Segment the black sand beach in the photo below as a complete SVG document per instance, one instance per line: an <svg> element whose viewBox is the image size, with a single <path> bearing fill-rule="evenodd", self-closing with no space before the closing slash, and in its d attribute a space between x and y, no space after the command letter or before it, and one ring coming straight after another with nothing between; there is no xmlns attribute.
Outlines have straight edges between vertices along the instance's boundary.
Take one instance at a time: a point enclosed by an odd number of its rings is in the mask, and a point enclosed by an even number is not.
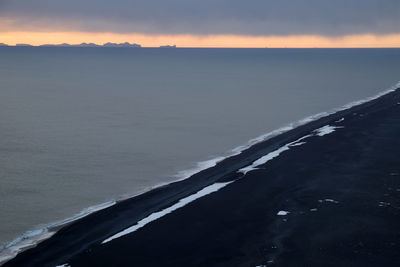
<svg viewBox="0 0 400 267"><path fill-rule="evenodd" d="M186 180L161 187L88 216L61 229L51 238L42 242L34 248L24 251L3 266L54 266L67 263L73 266L265 266L400 266L400 138L400 91L397 90L377 99L317 120L253 146L245 151L193 176ZM165 208L213 183L235 181L218 191L205 196L152 222L132 233L103 244L101 242L153 213ZM259 158L307 135L311 135L292 146L256 169L245 174L237 172ZM315 130L328 125L339 128L320 137Z"/></svg>

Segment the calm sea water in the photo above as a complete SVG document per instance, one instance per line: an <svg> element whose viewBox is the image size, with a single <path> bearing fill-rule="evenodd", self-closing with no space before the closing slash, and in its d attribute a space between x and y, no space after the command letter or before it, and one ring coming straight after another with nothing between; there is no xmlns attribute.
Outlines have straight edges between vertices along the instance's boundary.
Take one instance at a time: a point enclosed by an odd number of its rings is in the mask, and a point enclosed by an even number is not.
<svg viewBox="0 0 400 267"><path fill-rule="evenodd" d="M250 139L307 116L341 106L349 102L370 96L390 87L400 79L400 49L392 49L182 49L45 48L6 47L0 49L0 245L4 245L25 232L71 216L90 206L137 193L155 185L177 179L176 175L181 171L195 167L197 162L223 155Z"/></svg>

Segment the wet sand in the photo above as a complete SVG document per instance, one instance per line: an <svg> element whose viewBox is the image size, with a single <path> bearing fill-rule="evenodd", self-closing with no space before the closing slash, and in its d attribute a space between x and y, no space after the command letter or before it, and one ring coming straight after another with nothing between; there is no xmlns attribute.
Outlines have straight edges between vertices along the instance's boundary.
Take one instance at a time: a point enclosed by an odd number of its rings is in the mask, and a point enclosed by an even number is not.
<svg viewBox="0 0 400 267"><path fill-rule="evenodd" d="M3 266L53 266L67 263L73 266L286 266L398 266L400 259L400 179L400 93L398 89L380 98L317 120L253 146L240 154L222 161L214 167L201 172L186 180L161 187L88 216L63 228L52 237L33 248L23 252ZM204 196L148 224L134 232L103 244L104 240L125 229L153 213L164 209L214 183L234 181L217 191ZM244 174L238 170L300 138L310 135L260 166ZM333 132L319 135L315 130L328 125L335 127Z"/></svg>

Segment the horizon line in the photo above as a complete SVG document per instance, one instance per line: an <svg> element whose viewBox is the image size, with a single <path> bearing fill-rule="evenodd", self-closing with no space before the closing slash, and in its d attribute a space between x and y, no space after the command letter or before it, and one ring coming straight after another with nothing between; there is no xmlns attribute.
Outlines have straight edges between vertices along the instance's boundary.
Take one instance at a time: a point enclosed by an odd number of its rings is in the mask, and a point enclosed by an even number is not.
<svg viewBox="0 0 400 267"><path fill-rule="evenodd" d="M387 46L383 47L377 46L371 46L365 47L361 46L357 47L342 47L338 46L326 47L294 47L257 47L245 46L241 47L233 46L223 46L225 47L219 46L177 46L175 47L169 47L172 49L400 49L400 46ZM80 46L84 43L78 44L67 44L64 46L61 44L44 44L40 45L24 44L19 44L11 45L4 43L0 43L0 47L7 47L16 48L14 47L23 48L29 48L27 47L36 48L123 48L127 49L156 48L168 48L163 45L159 46L142 46L138 47L118 46L106 46L102 45L90 46ZM173 44L168 46L174 46ZM85 44L90 44L89 42Z"/></svg>
<svg viewBox="0 0 400 267"><path fill-rule="evenodd" d="M70 32L0 32L0 43L5 43L9 46L23 45L36 46L42 46L46 45L57 46L67 43L71 46L78 46L82 44L97 46L103 46L108 43L111 45L130 45L139 44L144 47L176 46L180 48L287 48L400 48L400 34L379 35L371 34L366 34L339 36L305 35L269 36L231 35L226 34L216 35L192 35L188 34L184 35L156 35L136 33L128 34L106 33Z"/></svg>

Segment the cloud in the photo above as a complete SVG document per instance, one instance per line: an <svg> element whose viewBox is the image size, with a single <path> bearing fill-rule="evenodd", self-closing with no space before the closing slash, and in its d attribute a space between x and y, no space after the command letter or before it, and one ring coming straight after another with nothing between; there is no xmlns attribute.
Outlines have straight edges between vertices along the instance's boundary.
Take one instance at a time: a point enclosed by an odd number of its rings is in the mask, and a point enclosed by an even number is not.
<svg viewBox="0 0 400 267"><path fill-rule="evenodd" d="M115 0L111 1L99 0L0 0L0 31L30 30L45 31L49 30L130 33L135 32L157 34L215 34L280 35L309 34L335 36L366 33L381 34L400 33L400 0L394 0L241 0L141 0Z"/></svg>

